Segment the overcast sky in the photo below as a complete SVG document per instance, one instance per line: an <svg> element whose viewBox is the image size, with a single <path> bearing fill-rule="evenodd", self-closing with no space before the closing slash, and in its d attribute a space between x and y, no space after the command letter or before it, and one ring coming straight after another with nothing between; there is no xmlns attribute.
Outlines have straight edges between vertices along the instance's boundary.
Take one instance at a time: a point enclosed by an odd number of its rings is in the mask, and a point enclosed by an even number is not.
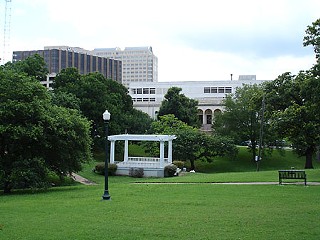
<svg viewBox="0 0 320 240"><path fill-rule="evenodd" d="M192 0L117 0L113 1L103 0L11 0L11 27L8 51L19 50L36 50L41 49L45 46L60 45L83 48L89 50L96 48L152 46L154 53L158 58L159 70L159 81L188 81L229 80L232 73L235 80L240 75L257 75L258 80L271 80L285 72L296 73L300 70L309 69L315 61L312 47L303 48L303 38L307 26L320 17L320 0L314 0ZM2 0L1 13L1 33L3 33L4 17L4 1Z"/></svg>

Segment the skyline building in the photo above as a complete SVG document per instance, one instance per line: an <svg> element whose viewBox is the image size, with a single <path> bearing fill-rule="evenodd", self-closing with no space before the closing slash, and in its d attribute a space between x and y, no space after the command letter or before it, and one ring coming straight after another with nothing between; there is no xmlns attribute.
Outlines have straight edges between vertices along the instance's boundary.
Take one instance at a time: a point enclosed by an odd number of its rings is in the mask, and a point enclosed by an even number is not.
<svg viewBox="0 0 320 240"><path fill-rule="evenodd" d="M92 54L99 56L113 59L122 61L122 84L127 87L128 87L131 82L158 82L158 58L154 54L151 46L146 47L125 47L123 51L119 47L113 48L95 48L92 52Z"/></svg>
<svg viewBox="0 0 320 240"><path fill-rule="evenodd" d="M49 72L46 80L41 83L50 89L52 82L54 78L61 70L69 67L73 67L78 69L80 74L86 74L94 72L99 72L105 77L116 81L122 84L122 62L118 60L113 59L94 55L92 52L78 47L58 46L47 46L42 50L20 51L13 51L13 55L12 59L12 63L23 60L30 56L37 54L44 58Z"/></svg>

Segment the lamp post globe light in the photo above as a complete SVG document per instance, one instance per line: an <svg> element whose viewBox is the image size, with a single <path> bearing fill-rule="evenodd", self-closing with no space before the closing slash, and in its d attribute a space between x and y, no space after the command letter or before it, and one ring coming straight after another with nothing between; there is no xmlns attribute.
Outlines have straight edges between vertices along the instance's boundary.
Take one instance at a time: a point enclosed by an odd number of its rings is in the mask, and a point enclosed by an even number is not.
<svg viewBox="0 0 320 240"><path fill-rule="evenodd" d="M105 165L105 186L104 193L102 197L103 200L110 200L111 198L110 194L109 196L108 185L108 126L111 114L110 114L108 110L105 110L104 114L103 112L103 118L105 125L105 148L106 152Z"/></svg>

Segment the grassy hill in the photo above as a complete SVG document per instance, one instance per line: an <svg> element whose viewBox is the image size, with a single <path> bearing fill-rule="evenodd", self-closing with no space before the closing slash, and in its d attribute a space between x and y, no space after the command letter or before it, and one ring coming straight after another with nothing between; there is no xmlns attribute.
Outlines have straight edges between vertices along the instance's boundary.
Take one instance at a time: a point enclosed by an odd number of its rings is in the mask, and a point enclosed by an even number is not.
<svg viewBox="0 0 320 240"><path fill-rule="evenodd" d="M239 153L235 159L231 159L228 157L217 157L212 163L200 162L196 162L196 168L201 172L212 173L235 172L245 172L256 171L257 167L256 163L251 161L251 154L247 147L239 147ZM296 169L304 169L305 159L304 157L300 157L291 150L287 149L288 150L274 150L271 152L266 154L259 163L259 170L262 171L275 170L295 168ZM320 168L320 161L314 161L314 168Z"/></svg>
<svg viewBox="0 0 320 240"><path fill-rule="evenodd" d="M225 157L216 157L212 163L196 161L196 171L206 173L212 173L235 172L245 172L256 171L257 167L256 163L251 161L251 154L248 148L244 146L239 146L239 150L238 154L234 160L227 156ZM296 169L304 169L305 159L304 157L300 157L291 150L287 149L285 150L274 150L266 153L262 158L259 164L259 170L261 171L274 170L295 168ZM138 145L129 145L129 155L132 156L147 156L147 155L142 147ZM96 156L97 161L104 161L105 153L101 153ZM320 162L315 160L314 165L315 168L320 168ZM188 167L190 163L186 162L186 166Z"/></svg>

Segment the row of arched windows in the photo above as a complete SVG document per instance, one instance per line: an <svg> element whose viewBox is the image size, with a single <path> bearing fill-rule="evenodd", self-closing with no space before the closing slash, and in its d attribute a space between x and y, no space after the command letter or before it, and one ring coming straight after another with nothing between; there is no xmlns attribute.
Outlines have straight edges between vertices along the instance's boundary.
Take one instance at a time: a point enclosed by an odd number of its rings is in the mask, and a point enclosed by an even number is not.
<svg viewBox="0 0 320 240"><path fill-rule="evenodd" d="M216 115L221 113L221 110L219 109L215 109L213 112L211 109L201 110L203 109L198 109L198 116L200 121L203 125L206 124L212 124L212 120L215 115L216 117Z"/></svg>

